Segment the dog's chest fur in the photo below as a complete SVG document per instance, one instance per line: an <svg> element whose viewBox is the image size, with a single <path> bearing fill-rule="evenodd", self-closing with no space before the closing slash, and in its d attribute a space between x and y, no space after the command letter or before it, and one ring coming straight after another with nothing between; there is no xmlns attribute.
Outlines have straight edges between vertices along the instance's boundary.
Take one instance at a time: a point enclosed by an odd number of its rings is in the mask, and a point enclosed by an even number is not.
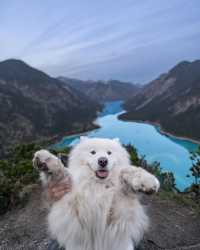
<svg viewBox="0 0 200 250"><path fill-rule="evenodd" d="M91 227L91 230L95 230L96 223L93 221L98 221L100 222L98 226L101 225L101 229L103 232L110 222L113 212L113 208L115 197L115 195L117 188L115 184L109 180L102 183L101 181L95 182L90 181L90 183L86 183L80 186L80 189L76 191L75 197L73 201L73 207L79 220L81 225L84 226ZM100 228L97 229L100 230Z"/></svg>
<svg viewBox="0 0 200 250"><path fill-rule="evenodd" d="M116 209L116 201L119 197L118 189L115 182L109 181L103 182L91 181L83 183L75 190L70 194L65 195L63 199L55 204L52 208L49 215L49 221L50 231L52 232L53 236L57 238L59 242L69 250L74 249L90 250L96 250L113 249L116 235L116 233L122 233L118 227L119 231L115 232L112 227L116 224L119 224L120 216L119 217L120 210ZM101 249L98 247L101 246Z"/></svg>

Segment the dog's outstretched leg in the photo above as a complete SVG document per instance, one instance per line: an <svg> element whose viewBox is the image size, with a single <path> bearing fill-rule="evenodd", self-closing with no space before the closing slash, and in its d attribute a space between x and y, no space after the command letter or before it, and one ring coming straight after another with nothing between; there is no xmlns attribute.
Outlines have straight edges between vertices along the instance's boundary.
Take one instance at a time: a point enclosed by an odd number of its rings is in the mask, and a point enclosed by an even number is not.
<svg viewBox="0 0 200 250"><path fill-rule="evenodd" d="M48 185L49 182L53 182L55 183L59 182L63 179L69 174L67 170L62 163L60 159L48 151L43 149L38 151L34 154L33 162L33 166L40 172L40 176L42 183L44 186Z"/></svg>
<svg viewBox="0 0 200 250"><path fill-rule="evenodd" d="M156 192L157 192L160 186L160 184L157 178L153 175L148 172L142 168L140 167L129 166L121 171L120 174L120 183L122 184L122 188L126 191L143 192L149 194Z"/></svg>
<svg viewBox="0 0 200 250"><path fill-rule="evenodd" d="M51 204L53 200L49 198L48 191L48 187L53 186L55 187L61 183L66 181L71 183L72 181L71 177L69 173L62 163L60 159L46 150L38 150L34 155L33 162L33 166L38 170L40 174L40 178L45 192L46 200Z"/></svg>

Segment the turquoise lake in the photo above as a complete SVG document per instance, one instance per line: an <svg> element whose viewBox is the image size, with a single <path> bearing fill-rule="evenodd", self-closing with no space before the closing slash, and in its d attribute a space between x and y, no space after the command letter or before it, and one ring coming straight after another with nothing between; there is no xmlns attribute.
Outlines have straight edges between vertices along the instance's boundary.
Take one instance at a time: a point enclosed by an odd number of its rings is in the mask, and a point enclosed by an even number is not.
<svg viewBox="0 0 200 250"><path fill-rule="evenodd" d="M137 149L140 156L145 155L146 160L150 163L157 161L160 162L163 171L169 171L173 172L176 180L176 184L179 189L183 190L187 187L192 183L192 177L185 177L189 174L189 170L191 166L191 161L189 157L189 152L195 150L198 146L198 145L187 140L178 139L170 136L166 136L160 133L158 128L154 126L147 124L143 123L122 121L118 119L118 115L124 112L122 108L122 103L123 102L119 101L105 103L104 109L95 122L100 125L100 128L86 133L84 134L90 137L104 137L113 138L118 137L123 144L127 144L132 143ZM62 148L76 144L79 140L80 135L75 135L73 136L65 137L54 146L58 148Z"/></svg>

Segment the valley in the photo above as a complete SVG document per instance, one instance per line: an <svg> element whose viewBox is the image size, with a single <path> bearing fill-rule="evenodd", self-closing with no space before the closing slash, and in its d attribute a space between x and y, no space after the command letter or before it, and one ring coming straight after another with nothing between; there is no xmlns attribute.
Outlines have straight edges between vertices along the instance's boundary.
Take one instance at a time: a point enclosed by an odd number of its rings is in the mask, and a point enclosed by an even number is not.
<svg viewBox="0 0 200 250"><path fill-rule="evenodd" d="M190 151L195 151L199 145L187 140L175 138L170 136L166 136L161 133L157 127L143 122L124 121L117 118L124 114L123 103L119 101L115 101L113 102L107 102L102 112L99 116L96 121L100 128L84 133L84 135L91 137L119 138L122 144L126 145L130 144L135 146L137 149L140 157L144 156L148 163L152 164L155 162L159 162L163 171L172 172L174 175L177 188L182 191L186 188L191 185L193 181L193 177L187 177L190 171L190 168L192 164L190 158ZM54 149L62 150L79 142L80 134L67 137L64 137L53 146Z"/></svg>

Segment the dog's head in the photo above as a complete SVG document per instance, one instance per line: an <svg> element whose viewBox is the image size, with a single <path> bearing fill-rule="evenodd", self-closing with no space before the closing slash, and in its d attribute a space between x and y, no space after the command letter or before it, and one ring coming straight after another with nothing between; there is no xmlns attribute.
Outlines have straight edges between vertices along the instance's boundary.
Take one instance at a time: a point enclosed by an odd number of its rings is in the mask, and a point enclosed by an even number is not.
<svg viewBox="0 0 200 250"><path fill-rule="evenodd" d="M108 177L110 172L117 166L129 165L129 156L126 150L122 146L119 141L119 139L113 139L93 138L81 137L80 143L75 146L70 155L69 163L77 168L81 168L78 170L85 174L88 172L93 173L96 177L100 179L104 179Z"/></svg>

